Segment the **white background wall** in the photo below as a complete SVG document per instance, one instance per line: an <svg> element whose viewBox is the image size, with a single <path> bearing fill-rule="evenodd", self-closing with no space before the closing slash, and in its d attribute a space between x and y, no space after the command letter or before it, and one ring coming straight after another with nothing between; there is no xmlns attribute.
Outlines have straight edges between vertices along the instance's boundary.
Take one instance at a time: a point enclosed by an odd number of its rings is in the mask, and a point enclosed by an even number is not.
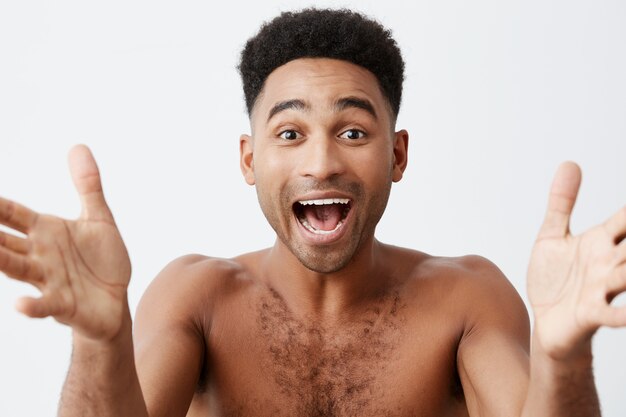
<svg viewBox="0 0 626 417"><path fill-rule="evenodd" d="M281 11L312 4L308 2L230 0L215 6L205 2L161 2L3 1L0 5L0 194L41 211L74 218L80 210L66 166L67 149L82 141L92 148L102 170L106 194L129 248L134 269L129 296L133 310L150 280L170 260L190 251L226 257L273 244L273 234L259 211L254 190L243 183L238 166L238 134L249 131L236 64L241 47L263 22ZM355 1L340 3L320 2L316 5L353 6L375 17L392 29L407 62L403 107L397 127L410 130L410 163L404 180L394 188L388 210L378 229L380 240L443 255L482 254L497 263L525 298L525 270L530 250L543 215L549 183L560 160L578 160L584 171L583 187L572 225L576 233L602 221L626 202L626 3L620 0L431 1ZM12 307L16 297L37 293L26 285L0 276L0 416L53 416L70 357L70 331L52 320L30 320L19 315ZM624 416L626 409L624 396L626 331L601 329L595 340L597 383L606 417Z"/></svg>

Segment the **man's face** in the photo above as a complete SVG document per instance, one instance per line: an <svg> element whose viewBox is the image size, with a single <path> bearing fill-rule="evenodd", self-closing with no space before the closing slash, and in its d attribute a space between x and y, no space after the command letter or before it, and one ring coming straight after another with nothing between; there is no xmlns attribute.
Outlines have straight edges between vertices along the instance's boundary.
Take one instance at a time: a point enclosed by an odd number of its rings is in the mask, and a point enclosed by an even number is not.
<svg viewBox="0 0 626 417"><path fill-rule="evenodd" d="M241 167L247 182L255 185L261 208L280 240L306 268L322 273L336 272L346 266L364 244L373 240L375 228L386 206L392 181L399 181L405 168L408 134L404 131L394 133L389 108L374 75L366 69L344 61L322 58L296 59L274 70L266 80L263 90L258 98L251 117L252 136L242 135L241 140Z"/></svg>

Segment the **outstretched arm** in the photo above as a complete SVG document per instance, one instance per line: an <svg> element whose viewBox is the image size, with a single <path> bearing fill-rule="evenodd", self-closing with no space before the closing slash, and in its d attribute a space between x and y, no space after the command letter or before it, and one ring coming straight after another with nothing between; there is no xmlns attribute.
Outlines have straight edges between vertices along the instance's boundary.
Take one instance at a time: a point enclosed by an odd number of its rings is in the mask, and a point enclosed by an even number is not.
<svg viewBox="0 0 626 417"><path fill-rule="evenodd" d="M64 388L59 412L61 416L148 416L135 370L131 332L131 322L126 293L131 273L131 267L127 251L103 195L98 169L91 153L85 146L77 146L70 151L69 160L72 177L81 199L82 211L78 219L72 221L37 213L17 203L0 198L0 223L19 233L0 233L0 271L13 278L31 284L41 291L41 298L25 297L17 301L16 308L29 317L51 317L72 327L74 347L70 371Z"/></svg>
<svg viewBox="0 0 626 417"><path fill-rule="evenodd" d="M494 265L479 258L469 258L467 270L472 285L465 293L472 302L466 322L466 330L460 342L457 357L458 368L471 416L576 417L598 417L600 413L592 369L591 338L600 326L626 327L626 307L611 307L611 301L626 290L626 207L604 223L578 236L573 236L569 229L569 221L581 180L580 168L572 163L564 163L557 172L551 188L547 212L532 253L528 271L528 292L535 319L529 355L529 323L523 303L502 274Z"/></svg>
<svg viewBox="0 0 626 417"><path fill-rule="evenodd" d="M571 235L569 221L581 182L580 168L575 163L567 162L559 167L552 185L545 219L533 250L528 271L528 292L535 319L535 326L532 339L530 383L523 416L600 416L592 369L591 338L600 326L626 327L626 307L611 307L611 301L626 290L626 206L604 223L578 236Z"/></svg>

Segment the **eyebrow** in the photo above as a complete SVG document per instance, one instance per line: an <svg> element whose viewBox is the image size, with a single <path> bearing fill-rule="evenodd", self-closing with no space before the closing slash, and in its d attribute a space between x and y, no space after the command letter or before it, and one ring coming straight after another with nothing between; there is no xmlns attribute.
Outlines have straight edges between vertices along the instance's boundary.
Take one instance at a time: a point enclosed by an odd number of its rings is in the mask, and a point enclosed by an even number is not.
<svg viewBox="0 0 626 417"><path fill-rule="evenodd" d="M333 105L334 111L339 112L349 108L358 108L366 111L377 120L377 115L373 106L369 100L353 96L339 98ZM272 117L281 112L287 110L309 111L311 107L307 102L299 99L291 99L276 103L270 110L268 116L267 121L269 121Z"/></svg>
<svg viewBox="0 0 626 417"><path fill-rule="evenodd" d="M271 109L268 116L267 121L268 121L275 115L280 112L290 109L295 110L306 111L310 110L310 106L302 100L296 99L290 99L292 100L287 100L276 103Z"/></svg>
<svg viewBox="0 0 626 417"><path fill-rule="evenodd" d="M375 110L373 106L369 100L353 96L341 98L334 103L334 109L338 112L344 110L348 108L356 108L364 110L368 112L372 116L377 120L377 115Z"/></svg>

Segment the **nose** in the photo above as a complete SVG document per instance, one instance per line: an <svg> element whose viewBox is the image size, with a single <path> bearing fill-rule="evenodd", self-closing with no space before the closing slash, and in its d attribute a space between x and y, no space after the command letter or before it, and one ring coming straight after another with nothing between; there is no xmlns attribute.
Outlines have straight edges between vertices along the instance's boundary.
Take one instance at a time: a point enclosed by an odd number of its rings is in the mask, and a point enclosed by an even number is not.
<svg viewBox="0 0 626 417"><path fill-rule="evenodd" d="M301 148L300 160L298 166L300 176L311 177L320 180L326 180L330 178L344 173L345 169L345 165L344 156L340 147L335 138L324 135L316 135L308 138L305 144Z"/></svg>

